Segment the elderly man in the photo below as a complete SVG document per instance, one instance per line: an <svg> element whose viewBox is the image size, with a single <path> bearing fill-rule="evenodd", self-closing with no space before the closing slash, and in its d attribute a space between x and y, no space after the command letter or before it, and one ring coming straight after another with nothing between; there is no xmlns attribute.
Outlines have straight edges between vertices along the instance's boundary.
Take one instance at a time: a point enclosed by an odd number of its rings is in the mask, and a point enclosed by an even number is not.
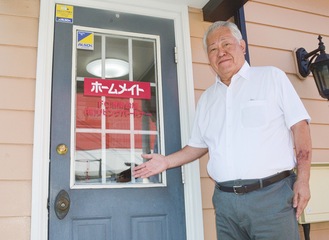
<svg viewBox="0 0 329 240"><path fill-rule="evenodd" d="M311 157L311 141L309 127L310 118L308 114L284 72L274 67L250 67L244 57L246 45L237 26L229 22L216 22L209 27L204 37L204 42L210 64L217 74L215 83L207 89L199 100L191 136L187 146L179 151L167 156L156 154L146 154L142 157L150 160L134 169L134 176L144 178L157 174L167 169L185 164L199 158L209 151L208 173L216 183L213 198L213 202L216 212L216 218L217 238L223 240L265 239L282 240L292 240L299 239L297 219L305 208L310 198L309 181ZM297 175L292 171L295 167L297 171Z"/></svg>

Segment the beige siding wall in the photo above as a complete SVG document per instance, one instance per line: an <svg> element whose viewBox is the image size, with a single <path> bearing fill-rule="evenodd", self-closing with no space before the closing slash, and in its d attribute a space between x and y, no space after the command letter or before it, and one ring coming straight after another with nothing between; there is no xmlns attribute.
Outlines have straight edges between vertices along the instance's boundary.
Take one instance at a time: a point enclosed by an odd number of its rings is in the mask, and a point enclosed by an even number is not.
<svg viewBox="0 0 329 240"><path fill-rule="evenodd" d="M1 195L0 200L0 227L1 239L18 239L20 240L29 239L30 231L31 201L31 182L33 131L34 107L35 84L37 39L39 4L39 0L0 0L0 27L1 31L0 44L0 117L1 121L0 130L0 191Z"/></svg>
<svg viewBox="0 0 329 240"><path fill-rule="evenodd" d="M245 6L245 13L251 65L272 65L280 68L285 71L301 98L312 118L311 128L313 143L313 162L329 162L329 142L326 137L329 136L329 106L328 102L320 97L317 91L313 78L310 76L304 80L300 80L296 74L296 69L292 52L295 48L303 47L309 52L317 48L318 41L317 38L318 34L322 34L324 43L329 47L329 11L328 13L329 3L327 0L312 1L310 0L293 0L289 1L283 0L251 0ZM193 68L196 103L203 91L213 83L215 74L209 67L207 57L202 48L202 41L203 33L210 24L203 21L202 11L197 9L189 9L191 39ZM200 160L201 170L201 180L205 235L205 240L214 240L216 235L215 230L214 212L211 200L214 184L207 174L206 167L207 155ZM322 240L328 239L329 233L329 222L311 224L311 239Z"/></svg>

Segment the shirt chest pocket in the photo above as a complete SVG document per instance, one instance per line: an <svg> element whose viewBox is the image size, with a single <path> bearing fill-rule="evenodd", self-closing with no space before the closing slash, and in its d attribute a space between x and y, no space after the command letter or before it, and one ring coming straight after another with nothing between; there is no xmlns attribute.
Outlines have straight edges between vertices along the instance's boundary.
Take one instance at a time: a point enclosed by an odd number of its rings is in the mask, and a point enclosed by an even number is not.
<svg viewBox="0 0 329 240"><path fill-rule="evenodd" d="M244 128L258 128L266 126L268 123L268 110L267 101L263 100L251 100L241 106L241 123Z"/></svg>

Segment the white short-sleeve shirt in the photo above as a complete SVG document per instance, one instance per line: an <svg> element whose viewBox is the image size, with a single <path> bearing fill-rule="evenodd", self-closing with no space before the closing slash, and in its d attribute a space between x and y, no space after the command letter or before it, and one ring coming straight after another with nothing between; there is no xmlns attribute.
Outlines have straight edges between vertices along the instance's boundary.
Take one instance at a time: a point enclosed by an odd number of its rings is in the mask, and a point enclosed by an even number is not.
<svg viewBox="0 0 329 240"><path fill-rule="evenodd" d="M213 85L205 91L199 100L191 136L188 145L193 147L208 148L209 152L208 173L217 182L239 179L250 179L266 177L281 171L293 169L296 163L292 134L290 130L291 126L302 120L310 121L310 117L285 73L277 68L273 67L250 67L246 61L238 73L234 75L229 86L222 83L218 77Z"/></svg>

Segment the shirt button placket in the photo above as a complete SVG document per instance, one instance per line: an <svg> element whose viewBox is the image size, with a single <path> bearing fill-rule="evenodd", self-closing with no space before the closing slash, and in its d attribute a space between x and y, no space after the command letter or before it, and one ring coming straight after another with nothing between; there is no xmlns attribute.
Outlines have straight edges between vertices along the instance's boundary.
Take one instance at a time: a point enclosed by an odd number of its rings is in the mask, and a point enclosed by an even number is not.
<svg viewBox="0 0 329 240"><path fill-rule="evenodd" d="M233 142L233 137L232 139L233 133L232 129L233 125L233 95L232 90L230 87L227 89L226 102L226 121L225 125L226 129L226 150L227 156L226 160L229 167L231 171L230 172L234 171L234 165L232 160Z"/></svg>

